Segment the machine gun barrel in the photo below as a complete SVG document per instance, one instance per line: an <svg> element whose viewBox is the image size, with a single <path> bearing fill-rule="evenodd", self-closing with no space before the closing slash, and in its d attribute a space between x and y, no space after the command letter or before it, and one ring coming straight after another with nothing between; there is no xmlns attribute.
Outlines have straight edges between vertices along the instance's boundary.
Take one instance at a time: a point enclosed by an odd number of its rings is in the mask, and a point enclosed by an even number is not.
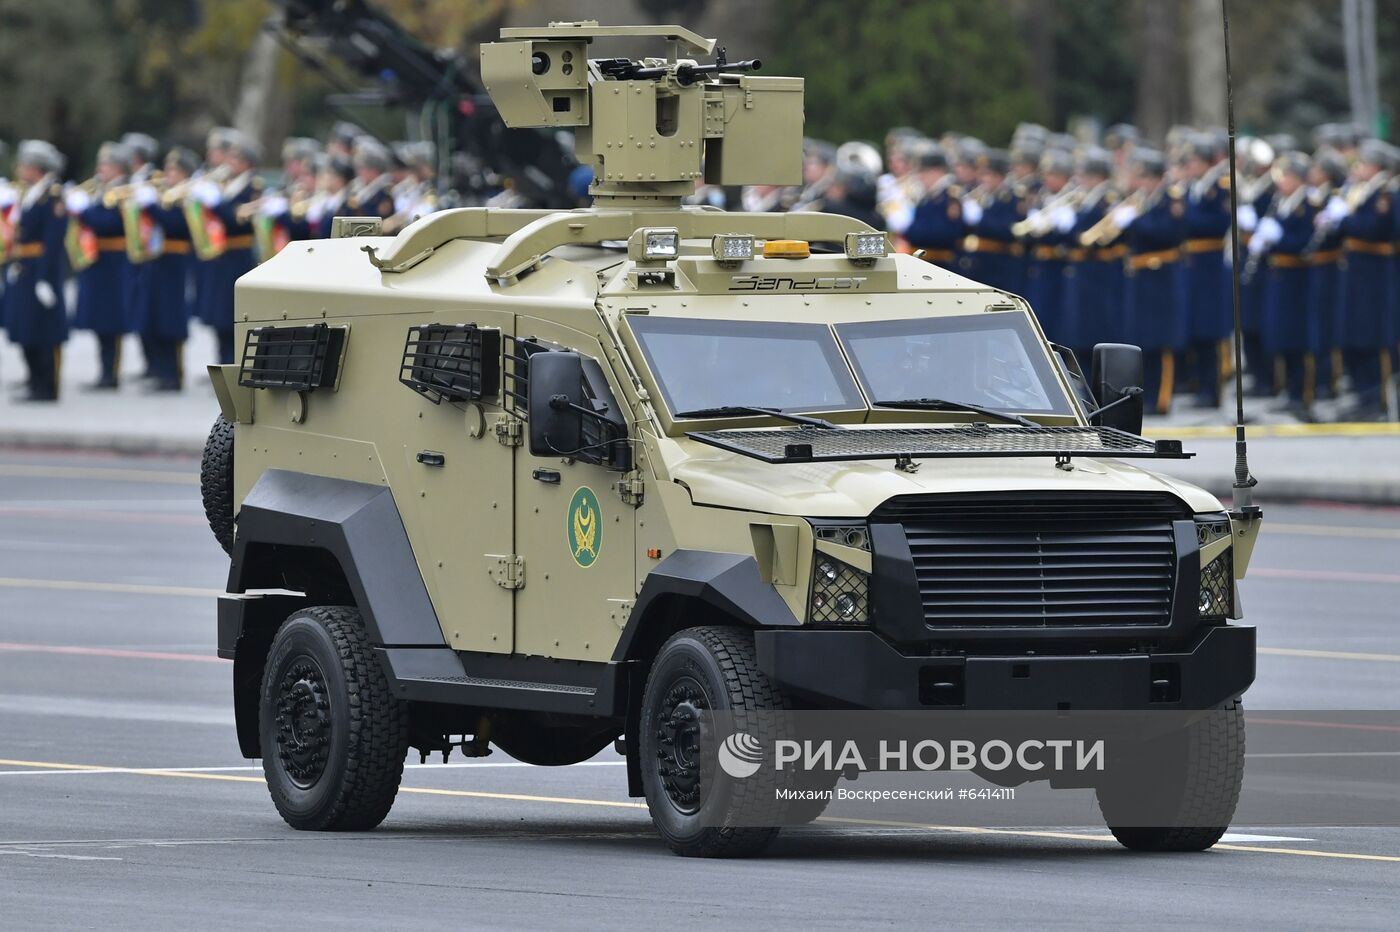
<svg viewBox="0 0 1400 932"><path fill-rule="evenodd" d="M712 64L693 64L685 61L676 66L675 75L678 83L687 86L712 75L742 71L756 71L761 69L763 63L758 59L727 62L721 58ZM642 80L663 78L668 74L669 66L645 66L635 65L628 67L611 64L604 72L625 79Z"/></svg>

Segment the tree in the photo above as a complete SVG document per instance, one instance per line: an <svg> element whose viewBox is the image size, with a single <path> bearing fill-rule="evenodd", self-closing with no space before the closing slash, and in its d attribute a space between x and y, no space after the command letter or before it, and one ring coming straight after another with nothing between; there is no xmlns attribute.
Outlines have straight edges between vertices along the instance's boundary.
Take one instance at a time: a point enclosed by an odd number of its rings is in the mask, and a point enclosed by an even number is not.
<svg viewBox="0 0 1400 932"><path fill-rule="evenodd" d="M929 134L954 129L998 141L1006 139L1019 121L1041 119L1046 115L1028 81L1028 56L1007 6L982 0L947 0L937 3L908 3L897 0L869 0L855 6L818 0L796 0L770 9L774 61L765 70L806 77L807 134L839 141L852 138L880 139L891 126L912 125Z"/></svg>

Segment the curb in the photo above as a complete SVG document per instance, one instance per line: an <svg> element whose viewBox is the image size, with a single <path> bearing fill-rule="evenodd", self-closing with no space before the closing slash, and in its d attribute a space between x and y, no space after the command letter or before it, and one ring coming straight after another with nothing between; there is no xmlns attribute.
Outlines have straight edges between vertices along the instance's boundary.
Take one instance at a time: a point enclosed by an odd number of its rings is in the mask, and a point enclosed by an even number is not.
<svg viewBox="0 0 1400 932"><path fill-rule="evenodd" d="M1400 506L1400 483L1375 480L1341 480L1317 478L1281 478L1271 475L1257 490L1258 501L1263 504L1289 504L1315 502L1377 506ZM1184 481L1194 484L1217 497L1228 507L1233 493L1232 479L1182 477Z"/></svg>
<svg viewBox="0 0 1400 932"><path fill-rule="evenodd" d="M174 436L90 433L32 430L0 430L0 449L23 450L88 451L130 455L200 456L203 450L205 440Z"/></svg>

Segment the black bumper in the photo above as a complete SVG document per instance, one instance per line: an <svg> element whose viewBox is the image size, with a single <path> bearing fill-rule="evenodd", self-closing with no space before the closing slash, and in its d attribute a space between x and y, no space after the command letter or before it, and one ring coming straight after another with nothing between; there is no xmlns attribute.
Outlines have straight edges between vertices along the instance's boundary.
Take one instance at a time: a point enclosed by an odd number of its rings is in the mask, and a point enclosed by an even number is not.
<svg viewBox="0 0 1400 932"><path fill-rule="evenodd" d="M1032 710L1085 709L1108 710L1167 709L1190 710L1212 708L1243 693L1255 677L1255 629L1251 626L1205 627L1189 647L1163 652L1058 656L1014 654L945 657L905 656L871 630L768 629L756 632L759 667L787 690L825 707L868 709L913 709L943 707L976 710Z"/></svg>

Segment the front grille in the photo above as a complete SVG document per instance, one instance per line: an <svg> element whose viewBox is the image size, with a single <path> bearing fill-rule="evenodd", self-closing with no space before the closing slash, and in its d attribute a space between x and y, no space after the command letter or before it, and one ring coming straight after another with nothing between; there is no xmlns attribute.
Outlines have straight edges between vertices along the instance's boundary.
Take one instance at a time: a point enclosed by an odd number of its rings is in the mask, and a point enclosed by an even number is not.
<svg viewBox="0 0 1400 932"><path fill-rule="evenodd" d="M1143 494L1041 494L1020 496L990 495L933 496L893 500L872 519L903 524L913 559L926 623L933 628L1160 626L1169 624L1176 566L1176 548L1172 521L1189 517L1189 511L1174 497Z"/></svg>

